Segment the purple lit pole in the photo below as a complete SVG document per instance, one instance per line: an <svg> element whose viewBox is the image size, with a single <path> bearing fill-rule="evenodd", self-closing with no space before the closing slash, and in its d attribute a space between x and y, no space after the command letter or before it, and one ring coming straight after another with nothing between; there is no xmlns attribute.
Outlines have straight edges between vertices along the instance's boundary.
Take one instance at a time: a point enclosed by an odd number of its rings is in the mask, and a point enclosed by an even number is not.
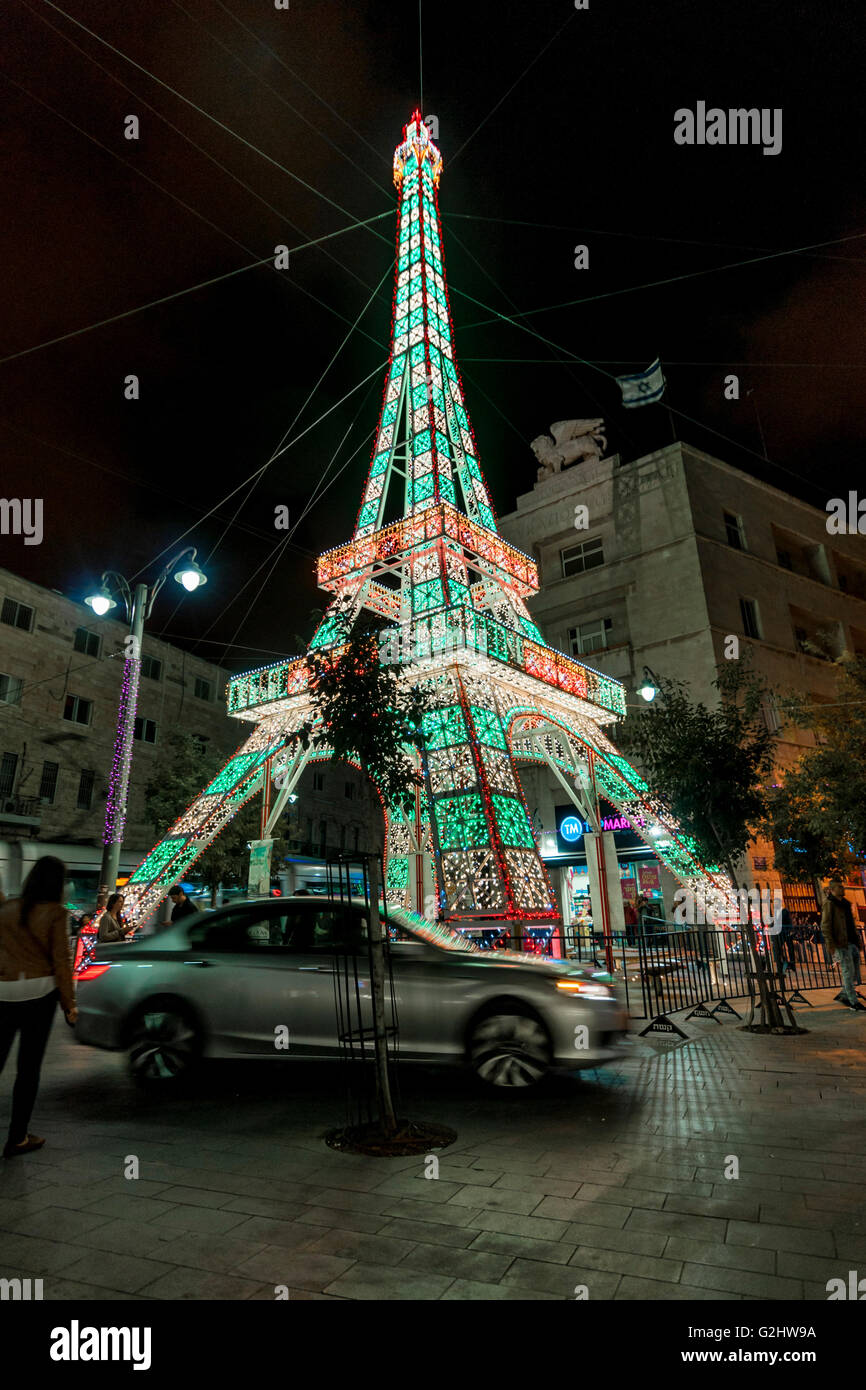
<svg viewBox="0 0 866 1390"><path fill-rule="evenodd" d="M145 622L150 616L155 598L170 573L175 570L174 577L189 593L206 583L206 577L195 562L196 550L189 546L168 562L150 590L142 583L132 589L123 576L114 571L105 571L100 580L100 591L85 600L100 617L116 606L107 582L111 579L123 597L129 629L124 648L124 667L118 713L117 731L109 780L103 841L103 853L100 874L100 893L109 893L115 891L126 816L141 662L141 645Z"/></svg>
<svg viewBox="0 0 866 1390"><path fill-rule="evenodd" d="M141 663L141 646L145 617L149 610L147 585L139 584L127 601L131 629L127 639L112 768L110 772L103 840L103 854L100 875L100 891L110 893L115 891L125 824Z"/></svg>

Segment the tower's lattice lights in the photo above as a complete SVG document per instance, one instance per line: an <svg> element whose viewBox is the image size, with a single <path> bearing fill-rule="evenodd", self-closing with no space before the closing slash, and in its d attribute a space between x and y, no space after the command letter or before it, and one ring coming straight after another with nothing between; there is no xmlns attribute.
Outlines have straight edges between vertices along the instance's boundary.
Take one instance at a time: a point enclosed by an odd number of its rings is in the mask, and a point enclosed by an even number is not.
<svg viewBox="0 0 866 1390"><path fill-rule="evenodd" d="M495 917L552 921L560 912L541 857L515 764L539 759L538 742L526 736L533 725L556 731L545 742L548 758L566 770L575 765L568 753L592 754L600 793L637 826L661 827L665 836L646 840L682 883L709 892L727 882L700 864L692 843L604 732L626 711L622 684L549 647L524 603L539 588L535 563L500 537L468 414L455 358L438 204L442 159L418 111L414 113L394 154L394 180L398 190L398 233L390 357L376 438L353 537L320 557L317 580L334 597L311 641L311 649L333 648L343 637L333 604L357 614L364 608L383 618L382 658L398 662L402 681L424 684L429 700L423 731L424 789L411 816L385 809L387 894L421 910L431 887L443 918ZM272 777L277 753L283 789L271 815L278 815L308 760L328 757L327 749L286 751L287 742L310 716L309 672L303 657L233 678L228 688L229 713L254 727L237 752L134 871L126 888L126 911L143 922L244 803ZM85 932L80 939L78 968L89 960L94 939Z"/></svg>

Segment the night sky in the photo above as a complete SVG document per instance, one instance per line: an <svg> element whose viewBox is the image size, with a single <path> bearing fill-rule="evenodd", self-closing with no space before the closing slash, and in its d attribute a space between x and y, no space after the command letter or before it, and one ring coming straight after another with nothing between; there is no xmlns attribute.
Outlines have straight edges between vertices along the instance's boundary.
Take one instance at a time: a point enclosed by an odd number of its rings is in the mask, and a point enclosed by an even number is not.
<svg viewBox="0 0 866 1390"><path fill-rule="evenodd" d="M1 246L0 412L3 495L44 498L46 535L40 548L0 537L0 564L80 599L107 566L155 578L159 554L187 532L210 576L206 590L181 601L165 589L149 628L239 670L297 651L324 596L314 586L315 555L350 538L380 406L390 318L396 198L391 179L392 152L419 96L418 0L295 0L282 12L270 0L61 0L7 0L0 16L0 158L4 188ZM611 449L629 459L671 441L671 418L661 406L624 412L612 374L641 370L660 355L680 437L819 506L862 480L866 223L862 144L866 60L862 4L595 0L582 12L569 0L423 2L423 111L437 115L444 166L440 195L457 351L484 470L501 513L536 479L529 441L559 418L604 415ZM783 108L783 151L674 144L674 111L696 106ZM292 256L289 271L257 268L50 346L39 345L186 288L383 212L390 216ZM297 520L336 454L332 476L355 455L284 546L272 518L279 503ZM269 468L254 490L220 501L267 460L297 417L289 438L337 408ZM582 301L519 320L560 348L598 366L557 363L556 349L491 316ZM382 287L321 384L315 385L381 279ZM713 269L817 243L820 248L721 271ZM739 373L741 400L722 399L726 373ZM140 376L141 400L124 400L124 376ZM590 269L574 270L576 244L589 245ZM124 139L126 115L139 116L140 139ZM383 370L339 404L380 363Z"/></svg>

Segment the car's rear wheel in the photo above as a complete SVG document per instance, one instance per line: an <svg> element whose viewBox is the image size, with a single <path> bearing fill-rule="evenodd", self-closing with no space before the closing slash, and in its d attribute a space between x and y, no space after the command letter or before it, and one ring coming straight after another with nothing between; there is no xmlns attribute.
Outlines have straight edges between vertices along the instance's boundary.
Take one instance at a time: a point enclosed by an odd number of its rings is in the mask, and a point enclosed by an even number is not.
<svg viewBox="0 0 866 1390"><path fill-rule="evenodd" d="M201 1035L195 1021L187 1011L173 1002L155 1002L140 1010L131 1023L128 1036L129 1063L131 1075L140 1085L161 1086L179 1081L191 1074L200 1058L202 1049Z"/></svg>
<svg viewBox="0 0 866 1390"><path fill-rule="evenodd" d="M470 1062L477 1076L488 1085L505 1088L522 1088L534 1086L543 1079L550 1065L551 1053L549 1037L540 1020L531 1012L522 1012L510 1005L504 1005L477 1021L472 1030L469 1046Z"/></svg>

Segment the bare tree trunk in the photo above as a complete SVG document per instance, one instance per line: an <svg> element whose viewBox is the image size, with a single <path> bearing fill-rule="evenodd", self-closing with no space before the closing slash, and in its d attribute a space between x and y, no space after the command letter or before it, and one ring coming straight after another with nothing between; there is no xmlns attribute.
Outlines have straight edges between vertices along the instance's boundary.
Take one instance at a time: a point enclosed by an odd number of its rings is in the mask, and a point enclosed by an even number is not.
<svg viewBox="0 0 866 1390"><path fill-rule="evenodd" d="M383 1132L386 1137L391 1137L397 1132L397 1126L390 1086L385 1015L385 973L383 928L379 912L380 880L378 856L373 855L370 861L369 875L371 900L370 907L370 940L371 980L376 1078L376 1091L379 1114Z"/></svg>

